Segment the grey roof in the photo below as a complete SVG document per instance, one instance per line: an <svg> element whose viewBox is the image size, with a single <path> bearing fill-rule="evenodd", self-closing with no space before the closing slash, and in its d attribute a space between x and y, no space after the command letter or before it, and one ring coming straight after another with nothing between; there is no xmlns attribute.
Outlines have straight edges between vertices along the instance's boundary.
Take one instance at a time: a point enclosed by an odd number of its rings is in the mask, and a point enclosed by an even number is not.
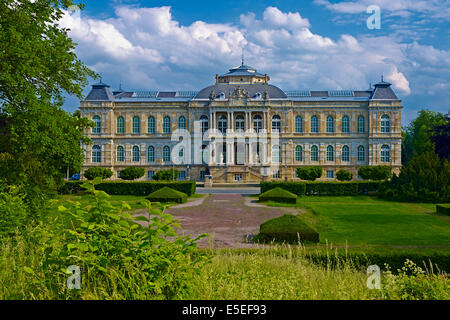
<svg viewBox="0 0 450 320"><path fill-rule="evenodd" d="M383 80L375 85L374 84L375 88L371 97L369 98L372 100L399 100L399 99L394 92L391 87L391 84Z"/></svg>
<svg viewBox="0 0 450 320"><path fill-rule="evenodd" d="M100 81L99 83L92 85L92 89L88 96L87 96L85 101L113 101L114 97L110 89L109 85L105 84Z"/></svg>
<svg viewBox="0 0 450 320"><path fill-rule="evenodd" d="M228 76L257 76L262 77L266 76L259 73L258 73L256 69L252 67L242 64L241 66L230 69L229 72L221 76L221 77Z"/></svg>
<svg viewBox="0 0 450 320"><path fill-rule="evenodd" d="M225 96L225 99L228 99L230 95L230 92L232 92L239 87L243 89L249 93L250 98L255 98L257 93L260 93L263 97L266 91L267 91L269 95L269 99L286 99L287 96L282 90L275 86L267 84L244 84L240 85L226 84L214 84L216 85L209 86L201 90L195 97L195 99L209 99L209 98L213 90L217 99L222 92Z"/></svg>

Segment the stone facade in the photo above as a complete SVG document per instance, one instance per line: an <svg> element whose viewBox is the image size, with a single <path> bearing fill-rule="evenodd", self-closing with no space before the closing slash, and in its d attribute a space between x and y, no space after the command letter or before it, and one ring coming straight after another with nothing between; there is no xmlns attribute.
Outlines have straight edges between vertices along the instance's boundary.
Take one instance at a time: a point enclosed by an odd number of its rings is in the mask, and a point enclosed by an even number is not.
<svg viewBox="0 0 450 320"><path fill-rule="evenodd" d="M128 166L144 167L147 173L143 180L149 180L153 172L174 168L182 172L181 179L203 180L206 175L211 175L214 182L241 183L276 179L297 181L295 169L302 166L319 165L323 167L324 173L321 180L335 180L337 170L344 169L351 171L357 180L358 167L370 165L389 165L397 174L401 167L401 118L402 104L393 91L389 83L382 81L369 90L355 91L285 91L268 84L270 77L258 73L253 68L243 65L222 76L216 76L216 84L197 92L128 92L121 90L111 92L108 85L101 83L94 85L86 100L81 103L80 109L83 116L92 119L96 124L95 128L88 132L94 144L84 146L86 159L83 169L99 166L110 168L114 173L114 178L118 178L118 172ZM192 133L200 131L200 143L187 142L181 154L179 150L179 136L171 137L181 127ZM175 155L180 156L178 161L172 160ZM201 135L202 121L205 134Z"/></svg>

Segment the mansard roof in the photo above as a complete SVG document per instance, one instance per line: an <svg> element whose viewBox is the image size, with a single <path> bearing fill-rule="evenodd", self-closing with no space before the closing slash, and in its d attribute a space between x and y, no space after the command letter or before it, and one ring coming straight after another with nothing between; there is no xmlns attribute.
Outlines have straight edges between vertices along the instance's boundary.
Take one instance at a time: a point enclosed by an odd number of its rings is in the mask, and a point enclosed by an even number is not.
<svg viewBox="0 0 450 320"><path fill-rule="evenodd" d="M378 83L374 85L376 87L375 88L372 95L370 99L373 100L399 100L399 99L392 89L391 87L391 83L385 82L383 78L382 78L381 82Z"/></svg>
<svg viewBox="0 0 450 320"><path fill-rule="evenodd" d="M92 84L92 89L91 91L86 98L86 101L112 101L114 100L114 96L110 89L110 86L100 81L100 82L93 85Z"/></svg>
<svg viewBox="0 0 450 320"><path fill-rule="evenodd" d="M213 92L214 98L218 98L223 97L223 99L228 99L233 92L237 89L240 88L247 92L250 98L256 98L258 93L263 96L267 92L270 99L286 99L287 97L284 91L275 86L267 84L216 84L207 87L198 92L194 99L209 99Z"/></svg>

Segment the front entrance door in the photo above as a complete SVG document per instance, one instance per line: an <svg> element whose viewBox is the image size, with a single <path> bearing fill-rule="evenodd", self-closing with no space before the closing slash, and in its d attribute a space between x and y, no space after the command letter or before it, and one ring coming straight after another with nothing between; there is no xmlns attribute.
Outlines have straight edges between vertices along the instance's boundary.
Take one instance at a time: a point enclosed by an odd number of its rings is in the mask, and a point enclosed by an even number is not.
<svg viewBox="0 0 450 320"><path fill-rule="evenodd" d="M236 143L235 148L235 164L240 165L244 165L245 163L245 158L246 154L245 145L244 143Z"/></svg>

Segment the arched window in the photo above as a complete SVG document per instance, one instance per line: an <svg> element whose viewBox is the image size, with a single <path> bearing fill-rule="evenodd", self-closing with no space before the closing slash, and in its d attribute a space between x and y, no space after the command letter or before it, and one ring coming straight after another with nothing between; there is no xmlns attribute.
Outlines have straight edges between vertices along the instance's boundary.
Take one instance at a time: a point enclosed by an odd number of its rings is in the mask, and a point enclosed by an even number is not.
<svg viewBox="0 0 450 320"><path fill-rule="evenodd" d="M390 131L390 117L387 115L383 115L381 118L381 132L384 133L389 133Z"/></svg>
<svg viewBox="0 0 450 320"><path fill-rule="evenodd" d="M301 116L296 116L295 121L295 132L298 133L302 133L303 131L303 120Z"/></svg>
<svg viewBox="0 0 450 320"><path fill-rule="evenodd" d="M272 162L277 163L281 163L281 153L280 146L276 145L275 144L272 148Z"/></svg>
<svg viewBox="0 0 450 320"><path fill-rule="evenodd" d="M93 123L94 121L95 125L92 130L93 133L96 134L100 134L101 132L101 120L100 116L94 116L93 119Z"/></svg>
<svg viewBox="0 0 450 320"><path fill-rule="evenodd" d="M297 162L299 162L303 161L303 150L301 146L297 146L295 152L295 158Z"/></svg>
<svg viewBox="0 0 450 320"><path fill-rule="evenodd" d="M124 134L125 132L125 121L123 117L121 116L120 115L117 119L117 133L120 134Z"/></svg>
<svg viewBox="0 0 450 320"><path fill-rule="evenodd" d="M133 117L133 133L135 134L139 134L140 132L140 118L138 116L134 116L136 117Z"/></svg>
<svg viewBox="0 0 450 320"><path fill-rule="evenodd" d="M319 131L319 124L318 117L316 116L312 116L311 119L311 133L318 133Z"/></svg>
<svg viewBox="0 0 450 320"><path fill-rule="evenodd" d="M358 149L358 161L363 162L361 161L365 161L365 150L364 146L359 146Z"/></svg>
<svg viewBox="0 0 450 320"><path fill-rule="evenodd" d="M311 161L316 162L319 160L319 152L318 147L314 145L314 146L311 147Z"/></svg>
<svg viewBox="0 0 450 320"><path fill-rule="evenodd" d="M332 147L331 145L327 147L327 161L334 161L334 150L333 145Z"/></svg>
<svg viewBox="0 0 450 320"><path fill-rule="evenodd" d="M239 114L236 118L235 125L235 130L238 131L244 131L245 129L245 121L244 116L240 115Z"/></svg>
<svg viewBox="0 0 450 320"><path fill-rule="evenodd" d="M153 116L149 116L148 119L148 133L151 134L155 134L156 130L155 122L155 118Z"/></svg>
<svg viewBox="0 0 450 320"><path fill-rule="evenodd" d="M101 147L97 145L94 145L92 149L92 162L95 163L101 163Z"/></svg>
<svg viewBox="0 0 450 320"><path fill-rule="evenodd" d="M163 149L163 162L170 162L171 158L170 152L170 148L169 146L165 146Z"/></svg>
<svg viewBox="0 0 450 320"><path fill-rule="evenodd" d="M118 146L117 151L117 161L120 162L124 162L125 160L125 155L124 148L122 146Z"/></svg>
<svg viewBox="0 0 450 320"><path fill-rule="evenodd" d="M350 121L348 116L344 116L342 119L342 133L349 133L350 131Z"/></svg>
<svg viewBox="0 0 450 320"><path fill-rule="evenodd" d="M134 146L133 148L133 152L132 156L133 162L139 162L140 160L140 150L138 146Z"/></svg>
<svg viewBox="0 0 450 320"><path fill-rule="evenodd" d="M205 115L204 115L200 117L201 127L202 133L204 133L209 130L209 121L207 116Z"/></svg>
<svg viewBox="0 0 450 320"><path fill-rule="evenodd" d="M262 129L262 117L259 115L255 115L253 119L253 128L256 133L259 133Z"/></svg>
<svg viewBox="0 0 450 320"><path fill-rule="evenodd" d="M364 133L365 131L365 120L364 116L359 116L358 119L358 133Z"/></svg>
<svg viewBox="0 0 450 320"><path fill-rule="evenodd" d="M281 120L280 116L276 115L272 117L272 131L275 132L281 132Z"/></svg>
<svg viewBox="0 0 450 320"><path fill-rule="evenodd" d="M171 122L170 117L166 116L165 118L164 116L163 123L163 132L164 134L168 134L171 133Z"/></svg>
<svg viewBox="0 0 450 320"><path fill-rule="evenodd" d="M345 162L349 162L350 160L350 154L349 147L347 146L343 146L342 151L342 161Z"/></svg>
<svg viewBox="0 0 450 320"><path fill-rule="evenodd" d="M222 115L221 115L218 121L218 128L221 133L225 135L226 133L228 123L227 118L226 116Z"/></svg>
<svg viewBox="0 0 450 320"><path fill-rule="evenodd" d="M390 162L390 147L387 145L383 145L381 149L381 162Z"/></svg>
<svg viewBox="0 0 450 320"><path fill-rule="evenodd" d="M155 148L153 146L149 146L148 149L147 159L149 163L155 162Z"/></svg>
<svg viewBox="0 0 450 320"><path fill-rule="evenodd" d="M334 120L332 116L328 116L326 122L326 127L327 133L333 133L334 131Z"/></svg>
<svg viewBox="0 0 450 320"><path fill-rule="evenodd" d="M178 121L178 125L179 129L186 129L186 118L184 116L180 116Z"/></svg>

